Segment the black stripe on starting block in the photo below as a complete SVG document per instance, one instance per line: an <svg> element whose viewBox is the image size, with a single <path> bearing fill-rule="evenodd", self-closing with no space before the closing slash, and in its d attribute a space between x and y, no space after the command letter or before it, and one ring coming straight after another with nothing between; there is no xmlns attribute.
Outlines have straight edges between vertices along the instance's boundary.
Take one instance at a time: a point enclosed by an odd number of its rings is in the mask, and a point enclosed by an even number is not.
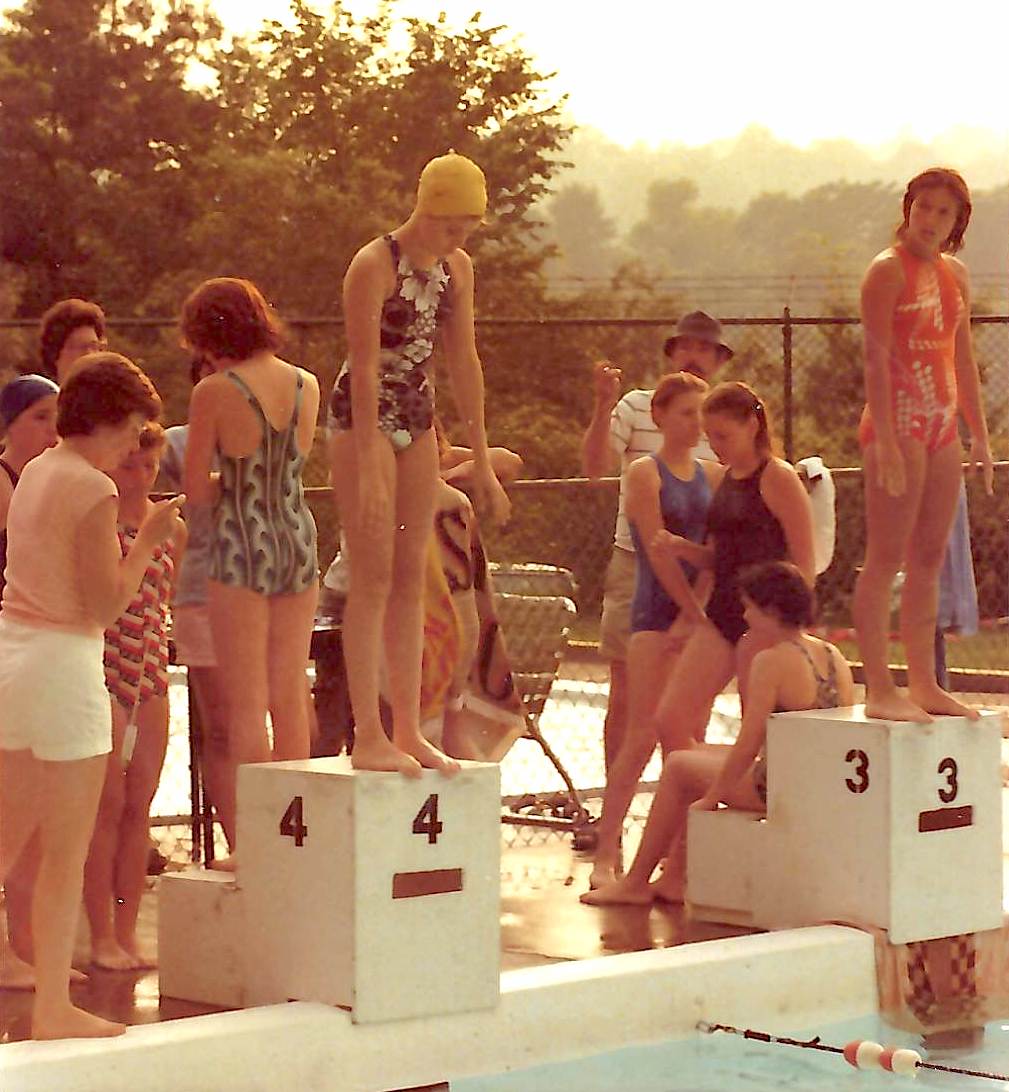
<svg viewBox="0 0 1009 1092"><path fill-rule="evenodd" d="M966 806L941 808L920 812L918 818L918 832L928 832L968 827L973 825L973 806Z"/></svg>
<svg viewBox="0 0 1009 1092"><path fill-rule="evenodd" d="M463 890L463 870L460 868L450 869L395 873L392 882L392 899L412 898L436 894L458 892Z"/></svg>

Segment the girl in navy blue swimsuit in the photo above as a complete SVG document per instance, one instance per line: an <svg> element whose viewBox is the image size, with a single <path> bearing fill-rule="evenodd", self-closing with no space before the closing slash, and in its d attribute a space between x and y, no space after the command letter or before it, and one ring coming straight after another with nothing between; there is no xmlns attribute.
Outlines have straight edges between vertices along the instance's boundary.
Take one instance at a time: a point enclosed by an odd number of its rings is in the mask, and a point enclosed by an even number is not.
<svg viewBox="0 0 1009 1092"><path fill-rule="evenodd" d="M629 699L627 731L608 772L590 887L613 881L619 861L622 824L639 779L657 743L653 715L682 643L678 637L703 618L703 587L710 583L710 574L703 574L696 583L697 569L656 554L651 545L660 527L697 543L704 543L709 505L723 470L713 461L697 459L694 452L702 436L701 407L708 385L693 374L679 372L665 377L657 385L651 400L652 418L663 435L660 451L637 460L627 469L626 510L636 553L637 577L631 613L631 634L627 660Z"/></svg>
<svg viewBox="0 0 1009 1092"><path fill-rule="evenodd" d="M348 352L330 402L331 479L346 544L350 581L342 631L355 726L354 767L394 771L419 778L423 766L448 774L458 771L458 764L425 740L420 731L420 694L423 635L423 576L439 481L438 452L433 430L434 394L429 368L436 342L440 342L453 382L456 402L467 425L474 464L472 486L477 508L496 521L507 518L510 503L490 467L484 422L483 379L474 336L472 263L462 248L486 212L486 184L479 166L454 152L431 161L422 172L414 212L400 228L365 245L352 260L344 281L344 307ZM379 676L384 644L394 738L387 739L379 714Z"/></svg>

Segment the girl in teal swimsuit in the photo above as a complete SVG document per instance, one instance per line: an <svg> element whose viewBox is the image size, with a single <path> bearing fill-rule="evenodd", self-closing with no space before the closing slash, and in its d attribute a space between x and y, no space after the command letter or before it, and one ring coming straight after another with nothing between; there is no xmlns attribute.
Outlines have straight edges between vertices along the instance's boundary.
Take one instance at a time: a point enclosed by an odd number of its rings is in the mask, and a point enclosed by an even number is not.
<svg viewBox="0 0 1009 1092"><path fill-rule="evenodd" d="M319 405L319 389L315 376L276 357L283 331L275 315L255 286L246 281L223 278L204 282L185 303L181 323L186 342L209 361L216 371L196 385L192 395L185 461L186 492L193 505L213 504L208 598L214 646L227 711L228 771L214 802L228 830L233 829L236 767L244 763L309 757L310 737L305 680L318 588L315 524L304 497L301 474L313 440ZM270 710L274 734L272 755L266 732L266 710ZM220 468L219 482L212 479L211 468L215 457Z"/></svg>
<svg viewBox="0 0 1009 1092"><path fill-rule="evenodd" d="M347 549L350 580L344 619L344 646L355 725L354 767L419 776L424 766L452 775L459 766L423 738L420 729L420 694L423 629L423 573L431 535L439 477L437 446L432 426L434 402L429 370L435 343L440 343L453 380L456 402L468 427L473 459L472 487L478 510L496 520L506 519L510 503L490 467L484 422L483 379L474 336L472 263L462 247L486 211L486 184L479 166L452 152L428 163L421 176L415 209L404 225L364 246L353 259L344 280L344 308L348 353L330 404L331 478ZM379 715L379 670L383 642L393 720L393 740L387 739Z"/></svg>

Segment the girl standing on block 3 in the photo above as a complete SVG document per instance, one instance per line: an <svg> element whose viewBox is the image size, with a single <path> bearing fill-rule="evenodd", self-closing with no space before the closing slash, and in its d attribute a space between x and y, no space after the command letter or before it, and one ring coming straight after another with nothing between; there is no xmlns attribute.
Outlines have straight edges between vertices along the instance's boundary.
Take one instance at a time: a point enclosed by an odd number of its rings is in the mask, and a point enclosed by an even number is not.
<svg viewBox="0 0 1009 1092"><path fill-rule="evenodd" d="M970 192L961 176L953 170L933 168L911 179L903 198L903 221L897 231L897 242L873 259L862 284L862 308L867 402L858 435L865 454L864 476L867 531L866 561L854 589L854 621L865 666L867 716L890 720L927 722L934 715L978 715L939 687L935 675L934 642L939 573L950 534L962 476L956 414L962 414L972 436L970 464L981 464L987 493L993 492L993 466L969 324L970 287L966 266L953 256L961 247L971 212ZM890 588L900 567L907 573L901 600L901 632L907 655L909 691L906 696L895 687L886 663Z"/></svg>
<svg viewBox="0 0 1009 1092"><path fill-rule="evenodd" d="M343 283L348 355L334 387L330 410L332 484L347 545L350 580L344 623L344 644L356 733L352 762L356 768L395 771L418 777L423 766L454 774L459 765L425 740L420 729L424 567L439 480L438 450L433 428L434 393L428 369L437 338L448 365L459 410L468 428L473 457L472 484L477 507L496 520L507 519L510 503L490 466L484 420L483 376L475 342L472 262L462 247L487 210L486 184L481 168L465 157L451 152L428 163L421 174L415 207L408 220L394 231L365 245L354 257ZM379 662L384 639L393 719L393 741L386 737L379 716Z"/></svg>

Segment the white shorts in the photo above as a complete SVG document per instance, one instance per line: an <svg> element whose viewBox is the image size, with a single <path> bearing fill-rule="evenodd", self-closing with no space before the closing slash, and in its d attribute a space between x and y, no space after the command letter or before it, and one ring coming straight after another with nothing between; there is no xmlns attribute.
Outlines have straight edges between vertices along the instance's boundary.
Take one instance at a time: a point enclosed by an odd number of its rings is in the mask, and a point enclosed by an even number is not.
<svg viewBox="0 0 1009 1092"><path fill-rule="evenodd" d="M181 665L197 668L209 668L217 666L209 613L209 607L205 604L192 604L173 608L171 637L175 647L175 661Z"/></svg>
<svg viewBox="0 0 1009 1092"><path fill-rule="evenodd" d="M13 621L0 613L0 750L31 750L35 758L46 761L74 761L110 753L112 745L111 702L105 683L103 661L104 635L83 635L36 627Z"/></svg>
<svg viewBox="0 0 1009 1092"><path fill-rule="evenodd" d="M610 661L626 661L628 645L631 633L631 613L636 581L636 556L634 552L614 546L605 577L602 615L600 625L599 651L603 658Z"/></svg>

